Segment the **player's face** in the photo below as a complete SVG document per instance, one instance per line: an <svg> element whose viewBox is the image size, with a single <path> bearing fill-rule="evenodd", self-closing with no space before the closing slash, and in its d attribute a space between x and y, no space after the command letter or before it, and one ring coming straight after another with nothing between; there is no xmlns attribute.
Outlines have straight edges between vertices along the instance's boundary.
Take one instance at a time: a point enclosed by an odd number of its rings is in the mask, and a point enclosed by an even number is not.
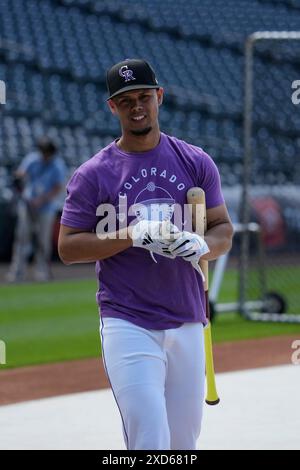
<svg viewBox="0 0 300 470"><path fill-rule="evenodd" d="M119 117L123 132L133 135L147 135L152 129L158 125L158 108L162 102L163 94L163 89L143 89L125 92L109 101L110 110Z"/></svg>

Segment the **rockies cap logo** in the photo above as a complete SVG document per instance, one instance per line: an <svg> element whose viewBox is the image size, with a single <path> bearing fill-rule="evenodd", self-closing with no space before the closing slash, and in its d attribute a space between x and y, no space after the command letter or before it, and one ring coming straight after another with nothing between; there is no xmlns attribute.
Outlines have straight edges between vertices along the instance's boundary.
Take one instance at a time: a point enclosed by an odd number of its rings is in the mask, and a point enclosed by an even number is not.
<svg viewBox="0 0 300 470"><path fill-rule="evenodd" d="M119 75L124 78L125 78L125 82L128 82L132 80L136 80L134 76L133 75L133 71L129 69L127 65L123 65L119 70Z"/></svg>

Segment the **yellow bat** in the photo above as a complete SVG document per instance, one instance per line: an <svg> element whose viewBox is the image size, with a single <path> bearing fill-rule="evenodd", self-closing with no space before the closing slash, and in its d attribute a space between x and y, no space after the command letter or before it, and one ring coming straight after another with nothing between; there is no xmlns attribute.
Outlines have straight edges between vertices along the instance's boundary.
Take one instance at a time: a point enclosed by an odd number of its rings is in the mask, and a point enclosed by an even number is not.
<svg viewBox="0 0 300 470"><path fill-rule="evenodd" d="M200 260L200 266L205 278L204 288L205 292L206 308L206 315L208 319L208 323L204 330L205 355L207 390L206 404L213 405L218 404L220 400L217 393L214 368L212 343L211 328L209 312L209 303L208 290L209 286L208 267L208 261ZM203 237L207 227L206 209L205 192L199 187L193 187L188 190L187 197L188 204L192 204L192 216L193 230L198 234Z"/></svg>

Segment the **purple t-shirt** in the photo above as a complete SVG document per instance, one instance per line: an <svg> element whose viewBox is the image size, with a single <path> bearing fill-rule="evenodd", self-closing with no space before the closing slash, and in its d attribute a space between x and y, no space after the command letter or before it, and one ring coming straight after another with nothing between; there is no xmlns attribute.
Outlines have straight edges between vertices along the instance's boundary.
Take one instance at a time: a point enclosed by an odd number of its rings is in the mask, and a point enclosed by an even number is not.
<svg viewBox="0 0 300 470"><path fill-rule="evenodd" d="M67 195L61 219L62 225L94 232L100 219L96 208L102 204L111 204L115 206L118 219L117 230L120 223L120 201L126 200L128 207L132 206L132 217L128 217L128 224L134 219L155 217L158 208L172 216L173 203L186 205L186 194L189 187L200 186L205 190L207 208L212 208L224 203L218 170L210 157L200 148L161 133L160 142L153 150L140 153L127 153L118 148L115 141L107 146L77 169L67 185ZM179 258L171 259L155 254L156 264L146 249L131 247L116 255L96 263L96 271L99 282L99 289L96 296L102 317L112 317L124 319L147 329L160 330L179 327L186 322L199 322L206 323L204 290L201 277L189 262Z"/></svg>

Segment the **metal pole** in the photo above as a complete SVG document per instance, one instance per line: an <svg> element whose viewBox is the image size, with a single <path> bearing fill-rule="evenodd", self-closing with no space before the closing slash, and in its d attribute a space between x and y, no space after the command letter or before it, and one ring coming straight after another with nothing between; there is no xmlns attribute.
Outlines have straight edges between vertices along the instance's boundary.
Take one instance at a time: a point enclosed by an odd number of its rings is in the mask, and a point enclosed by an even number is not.
<svg viewBox="0 0 300 470"><path fill-rule="evenodd" d="M249 186L251 182L251 174L252 152L251 144L252 134L253 87L253 45L254 41L253 34L247 38L245 46L245 79L244 92L245 96L244 101L244 163L243 182L241 204L241 219L245 227L249 222L250 209L249 202ZM244 315L246 314L245 304L246 298L247 269L248 265L249 233L246 229L242 234L241 241L240 267L239 286L239 303L240 313Z"/></svg>

